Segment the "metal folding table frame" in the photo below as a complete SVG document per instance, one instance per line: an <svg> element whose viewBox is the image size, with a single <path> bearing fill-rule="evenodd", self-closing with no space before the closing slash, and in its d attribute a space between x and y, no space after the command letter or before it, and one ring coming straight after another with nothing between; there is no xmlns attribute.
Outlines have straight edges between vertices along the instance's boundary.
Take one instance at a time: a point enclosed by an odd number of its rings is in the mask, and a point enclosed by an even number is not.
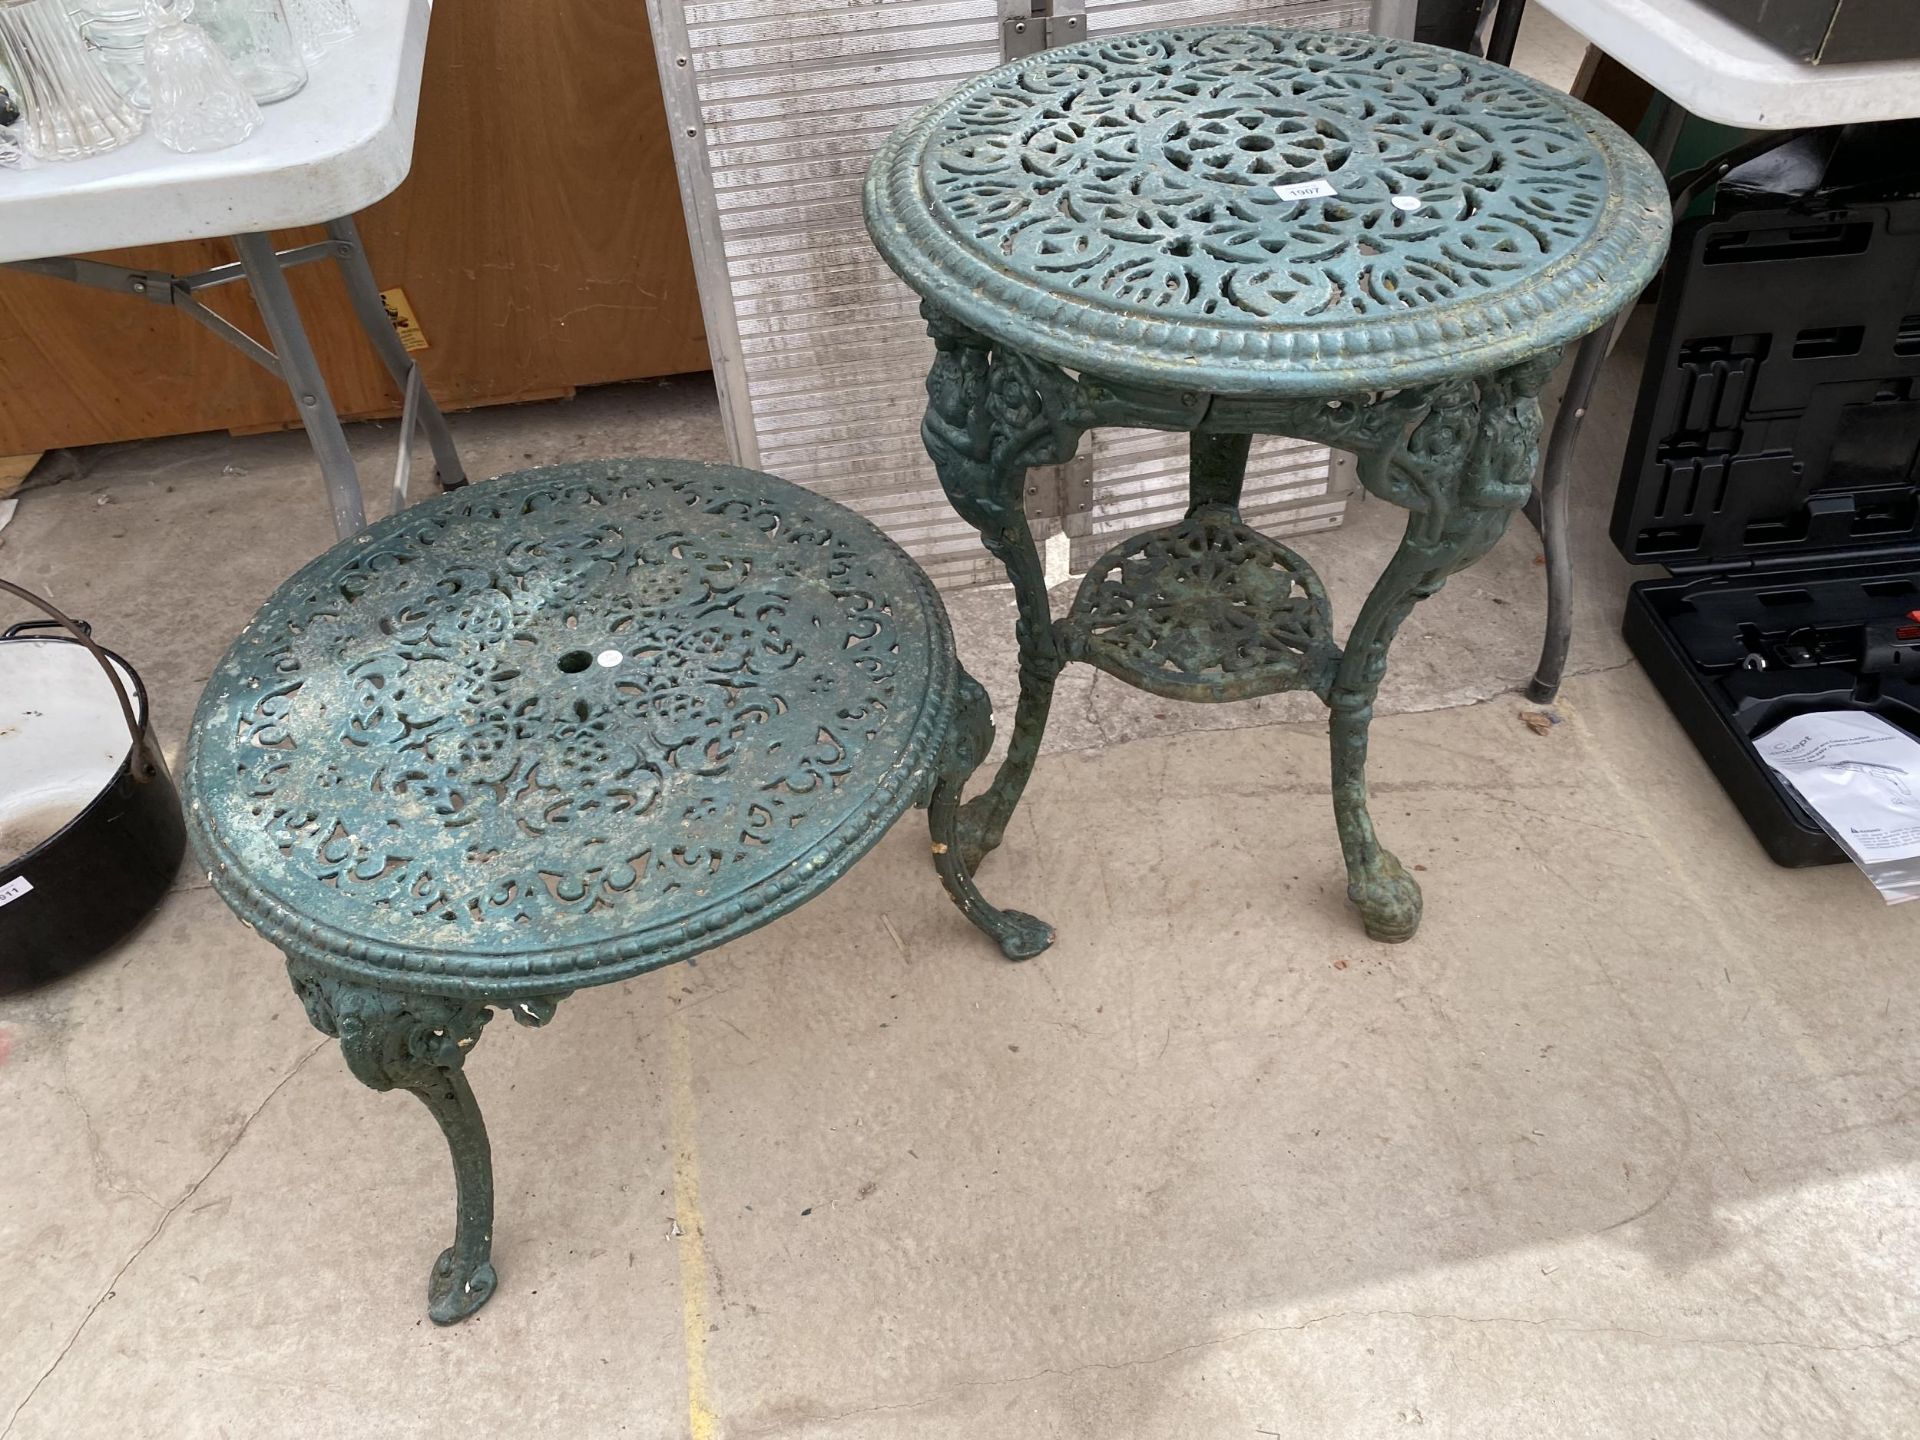
<svg viewBox="0 0 1920 1440"><path fill-rule="evenodd" d="M353 220L347 216L327 222L328 240L281 251L264 232L232 236L239 260L181 277L164 271L136 270L83 258L63 257L10 262L11 268L170 305L280 378L293 396L322 472L338 536L343 539L362 529L367 521L358 470L284 272L289 267L326 259L336 261L360 325L404 397L392 496L394 511L406 505L414 434L423 427L435 457L437 478L445 489L465 483L464 471L443 414L422 383L420 370L391 325ZM250 286L271 343L271 349L201 301L200 292L244 279Z"/></svg>
<svg viewBox="0 0 1920 1440"><path fill-rule="evenodd" d="M1651 85L1661 106L1651 152L1665 171L1687 115L1741 128L1775 133L1756 147L1782 142L1806 128L1907 118L1920 113L1920 60L1811 66L1788 57L1695 0L1537 0L1542 6ZM1616 328L1609 324L1579 345L1546 453L1535 507L1548 571L1548 626L1539 665L1526 693L1538 703L1553 700L1562 683L1572 628L1572 570L1568 535L1568 489L1577 439ZM1489 58L1507 61L1525 0L1501 0ZM1744 147L1683 181L1676 189L1676 207L1693 193L1751 150Z"/></svg>
<svg viewBox="0 0 1920 1440"><path fill-rule="evenodd" d="M231 344L286 383L316 454L337 532L342 539L364 528L366 516L357 467L284 272L291 267L331 258L342 274L357 319L403 395L393 507L404 505L414 435L424 428L443 487L466 480L446 420L424 386L418 365L393 330L352 216L397 188L410 167L430 0L370 0L361 6L361 32L315 67L306 89L268 109L263 127L239 147L185 156L167 151L150 135L90 160L25 167L0 188L0 265L168 305ZM129 268L67 253L225 236L232 240L238 260L186 275ZM244 280L250 287L268 333L264 343L203 303L202 292ZM324 224L327 239L277 251L269 232Z"/></svg>

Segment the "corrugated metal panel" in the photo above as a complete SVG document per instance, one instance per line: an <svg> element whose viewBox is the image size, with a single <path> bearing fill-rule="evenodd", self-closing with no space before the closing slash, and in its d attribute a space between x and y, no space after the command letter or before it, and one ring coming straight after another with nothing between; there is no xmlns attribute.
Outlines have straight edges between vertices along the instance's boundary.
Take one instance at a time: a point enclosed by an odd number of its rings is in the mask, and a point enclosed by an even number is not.
<svg viewBox="0 0 1920 1440"><path fill-rule="evenodd" d="M869 158L894 126L959 82L1001 62L997 0L713 0L649 0L720 389L736 457L849 504L887 529L946 586L1001 580L1004 575L948 506L918 439L930 349L913 295L891 275L865 238L859 191ZM1090 534L1073 540L1072 563L1081 568L1123 531L1175 517L1184 506L1185 437L1124 430L1094 437L1095 495ZM1260 442L1249 468L1246 511L1280 533L1338 525L1345 501L1331 490L1325 449L1277 440ZM1222 0L1205 18L1360 28L1367 22L1367 0ZM1098 36L1194 20L1184 0L1089 0L1088 31Z"/></svg>

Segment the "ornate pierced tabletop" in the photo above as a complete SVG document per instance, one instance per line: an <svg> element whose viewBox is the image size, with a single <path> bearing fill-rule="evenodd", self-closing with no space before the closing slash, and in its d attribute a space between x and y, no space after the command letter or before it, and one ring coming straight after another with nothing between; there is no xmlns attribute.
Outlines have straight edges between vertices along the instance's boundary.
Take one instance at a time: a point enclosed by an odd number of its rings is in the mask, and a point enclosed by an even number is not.
<svg viewBox="0 0 1920 1440"><path fill-rule="evenodd" d="M954 834L960 785L992 742L985 694L956 664L946 616L922 571L876 529L843 508L766 475L692 462L618 460L529 471L443 496L394 516L320 557L280 589L237 640L210 680L195 721L184 778L191 835L215 887L240 916L280 947L314 1025L339 1038L353 1072L370 1086L418 1092L447 1132L459 1187L457 1240L434 1267L429 1312L442 1323L471 1313L490 1295L491 1177L486 1135L461 1067L495 1003L539 1025L570 990L617 980L704 951L792 909L842 875L915 801L931 805L937 866L957 904L1013 956L1036 954L1052 937L1041 921L986 905L960 865Z"/></svg>
<svg viewBox="0 0 1920 1440"><path fill-rule="evenodd" d="M868 171L867 227L891 267L919 293L936 349L923 434L950 501L1007 567L1020 603L1021 699L1008 760L961 818L969 863L998 844L1035 760L1057 671L1076 658L1161 695L1212 701L1309 688L1332 707L1335 806L1353 897L1375 939L1409 939L1419 921L1419 887L1374 838L1365 797L1366 729L1392 636L1412 605L1491 547L1529 491L1539 425L1536 394L1566 344L1611 317L1643 287L1663 253L1669 215L1658 170L1629 138L1589 108L1503 68L1429 46L1341 32L1225 27L1139 33L1043 51L966 84L895 131ZM1192 433L1191 510L1182 522L1128 540L1094 563L1068 617L1053 620L1022 499L1029 467L1066 462L1089 428L1145 425ZM1303 558L1242 524L1237 509L1251 435L1286 434L1357 452L1365 488L1410 511L1407 536L1340 646L1323 590Z"/></svg>

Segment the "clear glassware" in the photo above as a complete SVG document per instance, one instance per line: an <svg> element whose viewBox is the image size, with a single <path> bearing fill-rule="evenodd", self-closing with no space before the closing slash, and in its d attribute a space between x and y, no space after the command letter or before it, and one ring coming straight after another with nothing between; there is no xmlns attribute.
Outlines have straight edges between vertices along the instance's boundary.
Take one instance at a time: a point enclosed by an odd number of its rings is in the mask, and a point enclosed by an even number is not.
<svg viewBox="0 0 1920 1440"><path fill-rule="evenodd" d="M140 114L114 87L93 57L88 54L62 0L0 0L0 66L13 81L14 96L22 108L21 137L30 155L45 160L74 159L110 151L138 136L144 123Z"/></svg>
<svg viewBox="0 0 1920 1440"><path fill-rule="evenodd" d="M350 39L357 30L359 22L350 0L282 0L305 61L310 67L329 51Z"/></svg>
<svg viewBox="0 0 1920 1440"><path fill-rule="evenodd" d="M281 0L197 0L195 19L224 51L242 83L255 100L264 105L290 97L307 83L307 70Z"/></svg>
<svg viewBox="0 0 1920 1440"><path fill-rule="evenodd" d="M150 108L145 62L145 44L149 26L142 4L102 4L72 9L81 38L116 90L142 112Z"/></svg>
<svg viewBox="0 0 1920 1440"><path fill-rule="evenodd" d="M17 167L25 154L16 127L21 118L20 109L5 85L0 83L0 166Z"/></svg>
<svg viewBox="0 0 1920 1440"><path fill-rule="evenodd" d="M152 101L151 124L157 139L171 150L186 153L226 148L245 139L261 124L261 111L221 49L200 26L186 21L192 5L184 0L179 9L166 9L156 0L146 0L149 28L146 41L146 69Z"/></svg>

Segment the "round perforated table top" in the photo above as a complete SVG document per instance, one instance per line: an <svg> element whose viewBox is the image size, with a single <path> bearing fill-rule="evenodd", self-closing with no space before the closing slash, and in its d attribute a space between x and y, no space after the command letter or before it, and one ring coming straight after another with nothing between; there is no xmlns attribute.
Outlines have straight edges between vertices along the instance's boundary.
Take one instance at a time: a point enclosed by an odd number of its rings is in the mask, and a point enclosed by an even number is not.
<svg viewBox="0 0 1920 1440"><path fill-rule="evenodd" d="M1580 336L1631 301L1663 256L1670 212L1657 167L1627 135L1588 107L1500 66L1414 43L1349 32L1220 27L1150 31L1049 49L971 81L897 129L869 168L865 196L868 231L891 265L915 290L986 336L1074 369L1125 382L1278 397L1343 393L1492 370Z"/></svg>
<svg viewBox="0 0 1920 1440"><path fill-rule="evenodd" d="M602 982L699 952L788 910L835 879L913 802L944 744L955 682L950 630L925 574L873 526L838 505L766 475L694 462L633 460L565 465L507 476L420 503L332 549L283 585L235 642L206 686L190 741L184 785L191 834L216 887L240 915L294 956L370 982L431 993L531 996Z"/></svg>

